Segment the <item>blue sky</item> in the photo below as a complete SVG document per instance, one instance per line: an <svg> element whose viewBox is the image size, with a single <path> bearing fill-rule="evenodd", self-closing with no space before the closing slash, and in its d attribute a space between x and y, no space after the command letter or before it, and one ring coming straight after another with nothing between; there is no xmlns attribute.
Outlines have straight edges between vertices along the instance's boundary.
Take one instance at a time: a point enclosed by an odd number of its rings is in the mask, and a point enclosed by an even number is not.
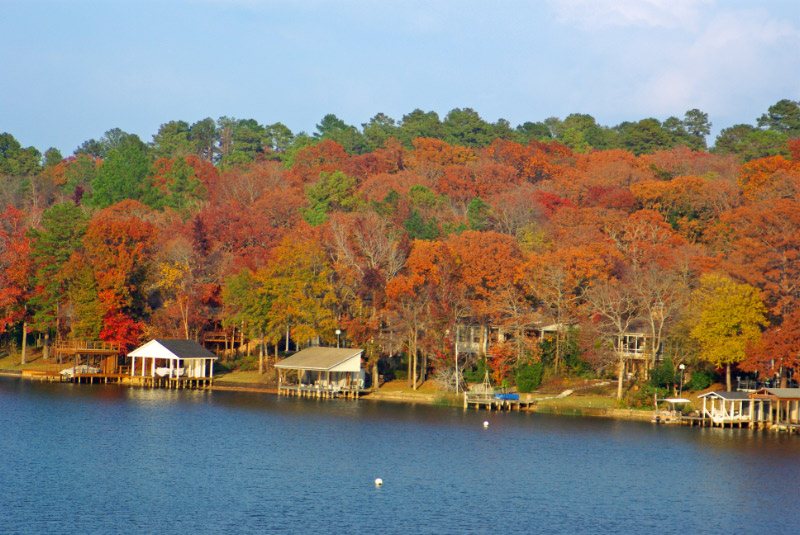
<svg viewBox="0 0 800 535"><path fill-rule="evenodd" d="M0 0L0 130L12 133L24 146L57 147L66 155L88 138L96 138L116 126L150 141L161 123L180 119L191 123L206 117L254 118L264 125L281 121L294 131L312 131L323 116L332 112L349 124L360 125L381 111L397 120L417 107L444 115L455 107L471 107L489 122L503 117L515 125L576 112L592 114L604 126L653 116L661 120L697 107L710 115L714 132L737 123L751 123L782 97L800 101L800 3L795 0L754 1L720 0L439 0L372 1L336 0L134 0Z"/></svg>

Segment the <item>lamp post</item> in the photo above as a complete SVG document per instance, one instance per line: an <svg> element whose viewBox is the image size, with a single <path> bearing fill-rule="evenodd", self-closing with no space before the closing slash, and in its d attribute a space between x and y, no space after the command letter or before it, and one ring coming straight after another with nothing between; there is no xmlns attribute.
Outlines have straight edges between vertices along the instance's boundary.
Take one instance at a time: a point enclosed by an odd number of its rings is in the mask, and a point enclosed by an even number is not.
<svg viewBox="0 0 800 535"><path fill-rule="evenodd" d="M340 346L340 336L342 332L341 329L336 329L335 334L336 332L337 338L337 348L341 347Z"/></svg>
<svg viewBox="0 0 800 535"><path fill-rule="evenodd" d="M679 366L680 372L680 377L679 394L679 398L682 394L682 387L684 380L684 371L686 367L682 362Z"/></svg>

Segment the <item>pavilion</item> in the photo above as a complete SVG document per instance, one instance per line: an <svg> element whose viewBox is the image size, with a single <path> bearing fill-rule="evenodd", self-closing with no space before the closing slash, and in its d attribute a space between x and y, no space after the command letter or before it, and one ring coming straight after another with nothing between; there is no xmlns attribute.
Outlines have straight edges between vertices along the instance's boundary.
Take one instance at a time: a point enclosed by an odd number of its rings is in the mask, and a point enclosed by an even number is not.
<svg viewBox="0 0 800 535"><path fill-rule="evenodd" d="M131 360L131 379L143 384L148 383L154 386L163 382L165 386L171 386L182 387L188 380L188 385L197 386L209 384L213 378L213 365L217 357L197 342L190 340L164 339L154 339L134 350L127 355Z"/></svg>
<svg viewBox="0 0 800 535"><path fill-rule="evenodd" d="M702 416L710 419L712 424L723 427L727 425L733 426L737 424L740 428L743 424L749 424L753 416L753 407L750 396L745 392L735 392L713 391L699 396L703 401Z"/></svg>
<svg viewBox="0 0 800 535"><path fill-rule="evenodd" d="M795 429L800 427L800 388L760 388L748 396L758 405L758 421L765 422L771 426L775 426Z"/></svg>
<svg viewBox="0 0 800 535"><path fill-rule="evenodd" d="M354 348L337 348L316 346L304 349L274 365L279 370L279 380L278 387L279 393L306 395L318 397L335 397L341 395L357 397L364 384L363 372L361 366L361 357L364 349ZM291 384L285 381L288 371L295 371L297 376L297 384Z"/></svg>

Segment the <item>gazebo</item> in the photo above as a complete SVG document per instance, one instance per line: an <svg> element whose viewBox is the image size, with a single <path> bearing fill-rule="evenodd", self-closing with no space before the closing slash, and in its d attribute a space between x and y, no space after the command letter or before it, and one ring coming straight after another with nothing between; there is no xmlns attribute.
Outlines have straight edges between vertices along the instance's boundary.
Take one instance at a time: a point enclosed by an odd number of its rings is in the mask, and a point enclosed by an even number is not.
<svg viewBox="0 0 800 535"><path fill-rule="evenodd" d="M179 386L186 381L196 385L209 383L213 377L213 364L217 357L195 341L189 340L165 339L154 339L134 350L127 355L131 360L131 378L154 385L164 380L168 386L172 386L169 381L176 382L175 386Z"/></svg>
<svg viewBox="0 0 800 535"><path fill-rule="evenodd" d="M335 397L341 394L357 397L364 384L364 380L361 364L361 356L364 349L321 347L317 346L304 349L274 365L279 371L279 381L278 386L279 394L286 393L293 393L318 397ZM285 375L281 371L297 371L297 384L284 383Z"/></svg>

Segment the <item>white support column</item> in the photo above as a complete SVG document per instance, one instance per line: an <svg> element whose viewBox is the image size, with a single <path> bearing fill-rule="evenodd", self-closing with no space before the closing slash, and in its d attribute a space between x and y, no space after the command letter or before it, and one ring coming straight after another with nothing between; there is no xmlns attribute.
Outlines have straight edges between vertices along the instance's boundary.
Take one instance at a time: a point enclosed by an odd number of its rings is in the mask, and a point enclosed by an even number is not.
<svg viewBox="0 0 800 535"><path fill-rule="evenodd" d="M214 362L213 359L208 359L209 363L210 372L209 377L212 378L213 378L213 366Z"/></svg>
<svg viewBox="0 0 800 535"><path fill-rule="evenodd" d="M136 356L132 357L132 363L130 375L133 376L131 377L135 376L135 364Z"/></svg>

